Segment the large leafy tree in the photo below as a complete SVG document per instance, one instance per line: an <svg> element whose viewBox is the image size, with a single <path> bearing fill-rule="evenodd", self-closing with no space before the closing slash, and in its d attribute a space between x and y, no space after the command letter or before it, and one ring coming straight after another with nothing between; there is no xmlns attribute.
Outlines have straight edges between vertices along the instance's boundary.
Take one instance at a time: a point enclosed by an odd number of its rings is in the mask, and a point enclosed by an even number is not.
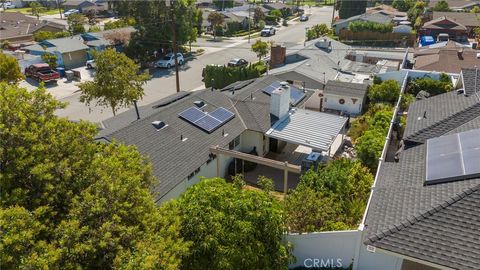
<svg viewBox="0 0 480 270"><path fill-rule="evenodd" d="M16 83L24 79L24 76L20 68L17 60L15 57L4 54L0 49L0 82L15 83Z"/></svg>
<svg viewBox="0 0 480 270"><path fill-rule="evenodd" d="M115 8L121 17L130 17L135 19L135 26L137 31L132 35L131 41L126 49L127 55L134 59L142 62L154 60L154 52L163 49L164 51L173 50L173 31L175 31L177 44L182 45L195 41L198 33L196 23L201 15L197 10L195 6L195 0L179 0L171 1L171 7L166 6L166 1L137 1L121 0L115 2Z"/></svg>
<svg viewBox="0 0 480 270"><path fill-rule="evenodd" d="M373 182L373 175L360 162L347 159L340 159L329 162L326 166L321 167L317 170L310 170L302 176L299 185L287 196L285 204L286 206L288 227L290 231L304 232L355 228L361 219L368 199L371 185Z"/></svg>
<svg viewBox="0 0 480 270"><path fill-rule="evenodd" d="M226 182L222 179L215 178L202 180L200 183L189 188L178 201L178 205L181 210L182 220L182 236L187 240L192 242L190 253L183 261L183 269L287 269L289 260L289 249L282 240L284 230L283 211L279 202L266 192L246 190Z"/></svg>
<svg viewBox="0 0 480 270"><path fill-rule="evenodd" d="M433 11L450 11L450 9L448 4L445 0L442 0L438 1L435 5L433 9L435 10Z"/></svg>
<svg viewBox="0 0 480 270"><path fill-rule="evenodd" d="M177 269L188 246L179 236L180 219L174 212L161 210L157 207L149 190L154 181L147 160L139 154L135 148L113 143L107 145L93 142L96 129L93 125L83 122L77 124L55 116L54 112L63 106L42 89L30 92L17 86L0 83L0 140L4 142L0 146L0 199L0 228L2 236L0 242L0 265L8 269L110 269L138 261L138 255L149 260L131 269ZM158 249L151 253L153 245ZM153 267L147 262L156 263Z"/></svg>
<svg viewBox="0 0 480 270"><path fill-rule="evenodd" d="M256 7L254 10L253 19L255 25L259 25L257 24L261 21L264 21L266 16L260 7Z"/></svg>
<svg viewBox="0 0 480 270"><path fill-rule="evenodd" d="M339 18L342 19L346 19L359 14L365 13L367 5L367 1L365 0L356 1L352 0L338 0L337 3L337 8L336 8L339 12Z"/></svg>
<svg viewBox="0 0 480 270"><path fill-rule="evenodd" d="M96 68L97 72L94 80L82 83L79 86L81 93L80 101L90 105L91 102L95 101L97 105L108 106L112 109L114 116L120 107L126 107L132 105L135 101L139 100L143 97L144 93L142 86L147 81L149 77L148 73L138 74L139 69L135 62L122 53L117 52L112 49L108 49L99 53L94 53L94 58L96 62Z"/></svg>
<svg viewBox="0 0 480 270"><path fill-rule="evenodd" d="M214 36L214 40L216 39L217 31L219 27L223 24L224 20L224 18L222 14L217 12L213 12L209 14L207 19L208 21L211 25L213 30Z"/></svg>
<svg viewBox="0 0 480 270"><path fill-rule="evenodd" d="M74 35L79 34L85 33L86 31L84 25L85 24L87 23L88 19L82 14L72 14L70 15L69 15L67 20L69 28L68 28L70 33Z"/></svg>

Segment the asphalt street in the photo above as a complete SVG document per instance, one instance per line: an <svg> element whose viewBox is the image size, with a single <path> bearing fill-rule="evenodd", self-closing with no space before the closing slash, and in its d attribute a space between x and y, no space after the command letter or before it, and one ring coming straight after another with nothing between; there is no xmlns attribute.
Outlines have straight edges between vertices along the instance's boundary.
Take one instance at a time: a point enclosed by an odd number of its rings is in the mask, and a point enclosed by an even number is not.
<svg viewBox="0 0 480 270"><path fill-rule="evenodd" d="M217 64L221 65L226 64L231 58L243 58L249 61L255 61L258 57L250 50L251 45L245 37L217 42L210 41L203 39L199 39L194 48L204 48L206 53L186 62L181 68L179 73L181 90L186 91L198 90L203 88L202 75L201 77L202 69L209 64ZM332 13L332 7L313 7L310 9L306 7L306 14L310 13L310 19L305 22L294 21L290 23L288 27L281 27L274 36L261 38L263 40L271 40L278 44L286 46L288 54L288 48L303 43L305 38L305 28L316 24L323 23L330 24ZM94 122L99 122L113 116L110 108L94 107L89 107L79 102L80 93L77 92L60 100L68 103L67 107L57 112L59 116L67 117L72 120L86 120ZM145 94L144 98L139 103L140 106L149 104L176 92L174 68L170 70L155 70L152 74L152 79L144 86ZM123 108L118 111L121 112L129 108ZM259 38L255 38L250 40L253 42Z"/></svg>

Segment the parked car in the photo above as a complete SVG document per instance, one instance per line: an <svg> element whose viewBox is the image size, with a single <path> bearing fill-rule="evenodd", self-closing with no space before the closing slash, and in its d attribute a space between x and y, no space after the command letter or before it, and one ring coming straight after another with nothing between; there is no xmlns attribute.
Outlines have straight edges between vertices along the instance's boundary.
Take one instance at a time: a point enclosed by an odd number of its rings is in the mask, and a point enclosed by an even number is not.
<svg viewBox="0 0 480 270"><path fill-rule="evenodd" d="M274 27L272 26L266 26L261 32L261 36L268 36L275 35L276 31Z"/></svg>
<svg viewBox="0 0 480 270"><path fill-rule="evenodd" d="M307 15L303 14L300 16L300 21L308 21L309 19L309 17Z"/></svg>
<svg viewBox="0 0 480 270"><path fill-rule="evenodd" d="M56 71L52 69L51 69L49 65L45 63L40 63L42 64L35 64L31 65L25 69L25 75L38 81L39 82L49 82L51 81L56 82L59 78L60 80L60 74Z"/></svg>
<svg viewBox="0 0 480 270"><path fill-rule="evenodd" d="M2 4L0 4L0 8L1 7L5 9L12 9L16 8L16 5L15 5L10 2L6 2Z"/></svg>
<svg viewBox="0 0 480 270"><path fill-rule="evenodd" d="M96 68L96 65L95 60L89 60L86 62L86 66L88 70L89 69Z"/></svg>
<svg viewBox="0 0 480 270"><path fill-rule="evenodd" d="M69 9L71 10L66 10L68 11L64 12L64 16L67 17L70 15L75 14L81 13L80 12L80 11L76 9Z"/></svg>
<svg viewBox="0 0 480 270"><path fill-rule="evenodd" d="M227 65L227 66L232 67L237 67L244 66L248 65L248 62L244 59L240 58L236 58L231 60L230 60Z"/></svg>
<svg viewBox="0 0 480 270"><path fill-rule="evenodd" d="M155 63L155 67L160 68L165 68L169 69L174 66L175 66L175 58L173 53L169 53L171 54L167 54L166 56ZM182 65L184 62L184 58L182 53L177 53L177 60L179 65Z"/></svg>

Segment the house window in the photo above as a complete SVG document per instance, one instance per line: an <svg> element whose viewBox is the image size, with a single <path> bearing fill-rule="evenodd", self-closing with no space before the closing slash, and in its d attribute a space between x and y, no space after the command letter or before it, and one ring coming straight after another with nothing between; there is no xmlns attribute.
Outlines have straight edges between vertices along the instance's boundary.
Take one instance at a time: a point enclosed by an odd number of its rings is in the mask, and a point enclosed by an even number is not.
<svg viewBox="0 0 480 270"><path fill-rule="evenodd" d="M237 136L236 138L229 143L229 150L232 150L240 144L240 136Z"/></svg>

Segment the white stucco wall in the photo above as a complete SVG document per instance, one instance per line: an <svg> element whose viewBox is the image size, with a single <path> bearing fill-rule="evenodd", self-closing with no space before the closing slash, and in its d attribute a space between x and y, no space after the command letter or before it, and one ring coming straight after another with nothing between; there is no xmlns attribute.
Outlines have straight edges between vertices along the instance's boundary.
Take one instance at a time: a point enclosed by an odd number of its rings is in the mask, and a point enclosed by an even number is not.
<svg viewBox="0 0 480 270"><path fill-rule="evenodd" d="M346 112L350 114L357 115L361 113L363 104L363 100L357 98L357 100L354 105L352 98L353 97L350 97L334 95L326 93L324 96L324 108L327 109L331 109ZM344 104L340 104L339 101L340 99L344 99Z"/></svg>
<svg viewBox="0 0 480 270"><path fill-rule="evenodd" d="M248 130L244 132L243 132L241 136L241 138L240 151L245 152L250 152L255 146L259 156L264 156L268 151L268 141L264 141L264 134L259 132ZM266 144L267 148L264 148L264 144Z"/></svg>

